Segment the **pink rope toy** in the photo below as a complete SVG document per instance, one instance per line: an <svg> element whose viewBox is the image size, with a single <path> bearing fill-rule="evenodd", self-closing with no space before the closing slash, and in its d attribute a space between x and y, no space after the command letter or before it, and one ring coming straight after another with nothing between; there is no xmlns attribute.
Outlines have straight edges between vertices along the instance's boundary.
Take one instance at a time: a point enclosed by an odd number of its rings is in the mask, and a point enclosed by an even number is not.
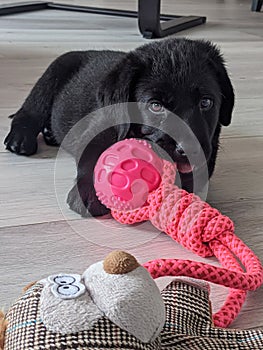
<svg viewBox="0 0 263 350"><path fill-rule="evenodd" d="M195 261L178 259L158 259L150 261L144 264L154 278L165 276L186 276L203 280L229 287L230 291L224 304L218 312L213 315L214 326L227 327L237 317L246 298L247 291L255 290L263 284L263 268L258 258L234 233L234 225L232 221L195 195L187 192L174 185L176 170L176 165L161 159L156 155L146 141L130 139L118 142L102 153L95 168L94 175L94 184L99 200L109 208L113 217L122 224L132 224L148 220L160 230L165 232L183 246L202 257L210 257L215 256L223 267L215 266Z"/></svg>

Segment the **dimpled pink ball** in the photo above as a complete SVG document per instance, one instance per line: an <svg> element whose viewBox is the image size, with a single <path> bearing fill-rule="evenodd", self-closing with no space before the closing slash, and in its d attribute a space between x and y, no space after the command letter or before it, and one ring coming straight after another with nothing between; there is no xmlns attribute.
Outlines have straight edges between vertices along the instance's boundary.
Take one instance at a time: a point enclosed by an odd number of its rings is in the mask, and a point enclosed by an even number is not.
<svg viewBox="0 0 263 350"><path fill-rule="evenodd" d="M163 162L152 149L150 145L146 141L133 139L126 139L115 144L102 153L94 169L94 186L98 197L101 202L110 209L125 210L131 210L141 207L145 202L149 193L158 187L161 181Z"/></svg>

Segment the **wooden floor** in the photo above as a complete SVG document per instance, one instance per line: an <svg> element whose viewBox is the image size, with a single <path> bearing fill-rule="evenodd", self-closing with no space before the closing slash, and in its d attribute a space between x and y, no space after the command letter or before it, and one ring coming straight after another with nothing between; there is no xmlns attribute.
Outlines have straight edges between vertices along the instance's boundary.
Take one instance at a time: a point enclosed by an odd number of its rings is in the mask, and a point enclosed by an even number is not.
<svg viewBox="0 0 263 350"><path fill-rule="evenodd" d="M84 220L69 211L64 203L66 191L70 188L75 169L65 165L61 159L56 163L57 149L46 147L41 140L38 154L30 158L15 156L0 146L0 307L7 309L27 283L55 272L64 271L81 272L91 263L103 258L108 252L115 248L125 249L136 255L141 262L160 257L177 257L205 261L180 247L170 239L147 224L131 228L121 227L110 220ZM263 260L263 99L263 13L250 13L250 1L242 0L222 1L198 0L166 0L163 5L163 13L207 15L208 23L181 33L177 37L202 38L212 40L220 46L225 56L237 96L233 124L223 131L222 144L216 170L210 185L208 201L233 219L236 225L236 232L256 253ZM3 140L9 129L8 115L15 112L27 95L36 80L54 58L65 51L77 49L113 49L130 50L146 42L139 34L136 20L56 11L44 11L0 17L0 140ZM232 327L239 328L263 327L263 288L249 294L246 305ZM83 1L73 1L87 5L135 9L135 1ZM211 295L215 311L221 305L227 292L224 288L213 286ZM13 2L5 0L0 3ZM61 2L74 2L65 0Z"/></svg>

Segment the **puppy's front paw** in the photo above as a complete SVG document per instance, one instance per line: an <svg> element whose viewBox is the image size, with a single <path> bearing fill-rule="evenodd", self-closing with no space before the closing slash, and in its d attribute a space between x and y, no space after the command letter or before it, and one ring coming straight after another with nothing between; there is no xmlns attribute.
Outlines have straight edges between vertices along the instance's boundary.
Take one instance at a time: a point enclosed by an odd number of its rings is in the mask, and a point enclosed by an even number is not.
<svg viewBox="0 0 263 350"><path fill-rule="evenodd" d="M109 213L109 209L108 209L102 204L101 204L96 195L92 184L86 183L81 179L71 190L68 195L67 202L71 210L72 210L79 214L83 217L88 217L92 216L94 217L98 216L102 216Z"/></svg>
<svg viewBox="0 0 263 350"><path fill-rule="evenodd" d="M7 149L12 152L20 155L24 155L29 156L34 154L37 150L37 139L30 129L26 128L18 127L12 127L11 130L7 136L4 141L6 148Z"/></svg>

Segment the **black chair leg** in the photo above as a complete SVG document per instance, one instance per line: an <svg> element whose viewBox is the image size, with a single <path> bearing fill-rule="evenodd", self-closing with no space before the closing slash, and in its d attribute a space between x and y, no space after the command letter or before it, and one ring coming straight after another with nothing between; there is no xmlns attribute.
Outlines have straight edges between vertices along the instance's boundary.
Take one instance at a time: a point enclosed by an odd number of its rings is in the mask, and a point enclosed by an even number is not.
<svg viewBox="0 0 263 350"><path fill-rule="evenodd" d="M37 11L41 10L48 9L48 2L38 1L36 2L31 2L17 3L13 3L2 5L0 7L0 16L9 15L26 12Z"/></svg>
<svg viewBox="0 0 263 350"><path fill-rule="evenodd" d="M161 0L138 0L138 15L139 27L140 31L144 37L149 39L154 38L160 38L204 23L206 22L206 17L190 16L182 16L170 15L166 16L164 15L160 15ZM161 23L160 20L164 20L166 21Z"/></svg>
<svg viewBox="0 0 263 350"><path fill-rule="evenodd" d="M260 12L262 7L263 1L263 0L252 0L251 12L252 11Z"/></svg>
<svg viewBox="0 0 263 350"><path fill-rule="evenodd" d="M40 1L36 2L30 2L9 4L0 6L0 16L32 11L42 10L46 9L51 10L53 9L58 10L64 10L106 15L138 18L139 29L144 37L150 39L155 38L159 38L196 26L206 22L206 17L190 16L162 15L160 14L161 0L138 0L138 12L132 11L117 10L82 6Z"/></svg>

